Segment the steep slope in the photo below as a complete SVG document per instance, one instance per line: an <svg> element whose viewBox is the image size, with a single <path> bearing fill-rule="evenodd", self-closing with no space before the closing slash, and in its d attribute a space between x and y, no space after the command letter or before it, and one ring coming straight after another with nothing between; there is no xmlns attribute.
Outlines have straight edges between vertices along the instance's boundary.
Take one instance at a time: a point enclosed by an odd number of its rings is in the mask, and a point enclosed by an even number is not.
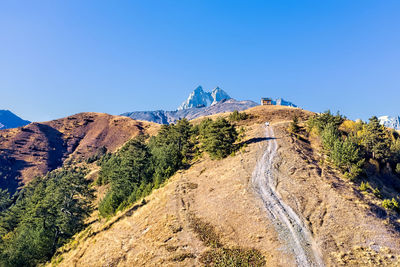
<svg viewBox="0 0 400 267"><path fill-rule="evenodd" d="M121 115L126 116L136 120L142 120L149 121L162 124L167 124L174 123L182 118L186 118L190 120L200 117L226 112L231 112L235 110L241 111L259 105L252 101L238 101L234 99L227 100L222 100L213 105L208 107L194 108L190 108L174 111L165 111L161 110L155 111L150 111L128 112Z"/></svg>
<svg viewBox="0 0 400 267"><path fill-rule="evenodd" d="M277 230L287 241L287 246L295 257L296 263L300 266L321 266L323 265L319 251L314 241L310 232L298 215L282 200L276 190L277 181L273 173L273 164L277 151L277 144L272 127L266 122L266 136L268 145L262 157L258 162L253 174L252 181L256 191L260 196L263 201L270 219L274 222Z"/></svg>
<svg viewBox="0 0 400 267"><path fill-rule="evenodd" d="M30 123L29 121L25 120L22 119L10 111L8 110L0 110L0 130L19 127L24 126Z"/></svg>
<svg viewBox="0 0 400 267"><path fill-rule="evenodd" d="M141 133L151 132L156 130L158 126L145 122L135 121L129 118L98 113L82 113L60 119L42 123L32 123L26 126L19 128L0 131L0 162L4 163L0 165L2 180L0 184L0 188L7 188L13 193L19 185L26 184L36 176L41 175L60 166L67 159L78 161L89 157L98 152L99 148L106 147L108 151L114 151L129 139Z"/></svg>
<svg viewBox="0 0 400 267"><path fill-rule="evenodd" d="M314 251L321 256L324 266L374 266L378 265L395 266L399 264L400 246L399 230L386 223L386 212L370 204L368 198L359 192L356 186L341 178L335 170L319 165L320 156L311 143L292 137L286 130L294 114L304 121L311 113L300 109L275 106L259 106L246 111L253 116L240 124L246 128L246 148L235 155L219 161L202 158L188 169L173 176L165 186L146 198L146 203L139 203L108 221L98 221L94 215L89 227L72 242L60 250L54 260L65 266L199 266L213 248L204 241L204 235L213 237L225 248L257 249L265 258L267 266L295 266L299 264L318 266L318 260L301 260L293 247L293 239L287 237L288 233L266 206L270 201L261 197L253 180L260 164L268 170L270 181L258 185L273 188L273 193L286 210L290 210L287 216L300 224L296 231L309 233L306 241L299 244L315 244ZM269 136L265 138L265 121L271 124ZM309 256L311 250L303 248Z"/></svg>

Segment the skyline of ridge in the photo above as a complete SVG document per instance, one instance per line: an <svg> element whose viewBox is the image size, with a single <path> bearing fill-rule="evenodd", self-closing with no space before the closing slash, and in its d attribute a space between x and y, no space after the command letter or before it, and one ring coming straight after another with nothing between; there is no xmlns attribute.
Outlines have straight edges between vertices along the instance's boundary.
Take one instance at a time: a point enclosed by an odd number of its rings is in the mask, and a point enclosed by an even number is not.
<svg viewBox="0 0 400 267"><path fill-rule="evenodd" d="M45 121L87 111L115 114L136 110L174 110L199 83L208 88L218 85L229 93L233 99L259 101L260 97L285 98L308 110L318 112L329 109L334 112L338 110L350 118L367 120L372 115L399 115L398 100L400 96L400 50L399 16L400 2L391 0L378 2L370 0L340 1L303 1L267 2L263 1L245 2L217 2L208 0L197 2L130 1L117 4L104 1L81 1L74 0L63 3L54 1L43 3L27 1L3 1L0 5L0 108L11 110L23 118L32 121Z"/></svg>

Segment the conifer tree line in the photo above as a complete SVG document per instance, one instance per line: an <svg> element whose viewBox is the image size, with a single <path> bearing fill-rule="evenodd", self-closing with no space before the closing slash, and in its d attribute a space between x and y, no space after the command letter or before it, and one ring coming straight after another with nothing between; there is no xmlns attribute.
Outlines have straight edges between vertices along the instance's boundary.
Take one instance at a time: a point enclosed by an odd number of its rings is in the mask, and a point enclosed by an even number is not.
<svg viewBox="0 0 400 267"><path fill-rule="evenodd" d="M372 159L376 161L381 166L390 166L394 173L400 174L400 136L398 132L394 130L388 129L380 124L378 118L374 116L370 118L368 123L360 121L355 122L350 120L339 114L333 115L328 111L324 113L315 115L307 121L307 128L308 132L316 132L321 138L324 150L331 162L343 172L347 178L353 179L358 177L363 174L363 170L365 163Z"/></svg>
<svg viewBox="0 0 400 267"><path fill-rule="evenodd" d="M0 190L0 266L35 266L46 262L55 254L56 250L70 240L72 236L86 227L84 220L92 211L94 194L91 182L85 177L89 171L85 168L67 164L62 168L55 170L42 177L38 177L12 196L7 190ZM201 156L202 152L206 152L214 159L221 159L231 154L238 148L237 141L238 134L234 125L225 119L219 118L215 120L207 119L195 126L183 119L174 124L162 126L157 136L149 137L143 135L129 141L117 152L113 154L107 152L106 148L100 148L95 155L87 159L86 163L96 162L101 167L99 177L96 183L100 185L109 184L109 190L99 204L100 216L109 217L150 193L155 188L159 187L178 170L187 168L193 160Z"/></svg>
<svg viewBox="0 0 400 267"><path fill-rule="evenodd" d="M149 194L153 189L157 188L178 170L188 167L191 161L199 156L203 151L208 153L212 159L221 159L233 153L238 148L236 143L238 136L237 130L234 125L224 118L219 118L215 120L205 119L198 125L194 126L185 119L180 120L175 124L163 125L157 135L152 137L147 142L145 136L140 136L130 141L117 153L111 156L105 154L106 160L101 159L101 168L99 178L97 182L99 185L106 184L110 184L110 189L101 201L99 205L100 216L107 217L111 216L116 212L125 208L132 203Z"/></svg>
<svg viewBox="0 0 400 267"><path fill-rule="evenodd" d="M89 182L85 177L87 170L80 168L67 167L51 172L43 177L36 178L11 198L8 192L0 189L0 266L35 266L51 258L58 248L84 227L84 220L89 214L92 208L93 191L89 188Z"/></svg>

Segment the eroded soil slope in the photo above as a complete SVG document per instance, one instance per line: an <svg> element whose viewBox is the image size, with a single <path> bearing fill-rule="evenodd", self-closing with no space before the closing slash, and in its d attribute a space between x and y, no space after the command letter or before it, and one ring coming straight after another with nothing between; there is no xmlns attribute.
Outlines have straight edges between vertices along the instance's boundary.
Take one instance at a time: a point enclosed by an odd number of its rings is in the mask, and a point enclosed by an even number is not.
<svg viewBox="0 0 400 267"><path fill-rule="evenodd" d="M275 136L278 143L278 154L274 162L273 174L276 179L276 189L282 198L302 219L308 227L322 254L326 265L331 266L343 265L358 266L398 266L400 258L400 233L385 220L385 212L381 207L371 206L355 185L344 179L334 170L327 165L320 165L320 156L310 144L292 137L287 132L288 125L284 123L279 123L274 126Z"/></svg>
<svg viewBox="0 0 400 267"><path fill-rule="evenodd" d="M18 128L5 130L0 130L0 157L1 175L2 179L0 184L1 188L8 188L11 192L15 191L18 186L25 184L38 175L42 175L60 166L69 157L76 160L88 158L96 153L100 147L105 147L110 151L114 151L128 140L140 133L152 133L159 129L157 125L147 122L135 121L129 118L98 113L82 113L60 119L42 123L32 123L26 126Z"/></svg>

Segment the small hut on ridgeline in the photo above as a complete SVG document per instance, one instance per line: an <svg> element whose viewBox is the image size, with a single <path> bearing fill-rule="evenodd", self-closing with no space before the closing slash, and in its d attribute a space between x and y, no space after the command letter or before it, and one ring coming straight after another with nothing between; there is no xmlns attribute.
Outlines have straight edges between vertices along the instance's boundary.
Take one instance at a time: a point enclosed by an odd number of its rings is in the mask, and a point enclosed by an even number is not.
<svg viewBox="0 0 400 267"><path fill-rule="evenodd" d="M261 105L272 105L272 98L261 98Z"/></svg>

